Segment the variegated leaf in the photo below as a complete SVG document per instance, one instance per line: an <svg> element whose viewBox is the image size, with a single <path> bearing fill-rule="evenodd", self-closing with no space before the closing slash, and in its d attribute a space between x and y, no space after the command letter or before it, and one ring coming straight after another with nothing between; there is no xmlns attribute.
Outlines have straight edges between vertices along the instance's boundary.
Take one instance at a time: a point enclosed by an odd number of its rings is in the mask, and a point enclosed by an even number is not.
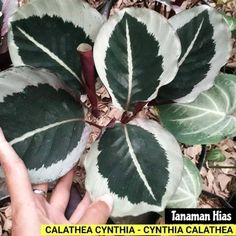
<svg viewBox="0 0 236 236"><path fill-rule="evenodd" d="M84 112L76 97L72 96L62 82L54 75L45 70L26 67L18 67L0 73L0 125L7 139L25 163L29 171L30 178L33 183L48 182L57 179L63 175L75 165L84 149L89 135L89 128L85 126L84 117Z"/></svg>
<svg viewBox="0 0 236 236"><path fill-rule="evenodd" d="M181 102L191 102L197 97L199 93L209 88L213 85L215 78L219 72L220 68L226 63L230 55L232 47L231 44L231 36L230 31L223 18L215 9L203 5L182 12L171 18L169 21L176 30L181 42L182 48L182 52L179 61L179 70L174 80L170 83L160 89L158 95L158 100L173 100Z"/></svg>
<svg viewBox="0 0 236 236"><path fill-rule="evenodd" d="M139 101L149 101L156 97L159 87L170 82L174 77L177 71L177 61L180 54L180 45L179 40L174 31L165 18L159 14L151 10L143 9L128 8L109 18L100 30L94 46L94 57L96 68L101 79L108 90L112 98L113 104L117 107L124 110L133 110L135 104Z"/></svg>
<svg viewBox="0 0 236 236"><path fill-rule="evenodd" d="M184 168L181 182L175 193L171 198L167 205L167 208L196 208L199 195L201 194L202 188L202 180L199 171L196 166L192 162L192 161L185 157L184 158Z"/></svg>
<svg viewBox="0 0 236 236"><path fill-rule="evenodd" d="M162 105L157 108L159 108L161 121L164 125L176 138L180 142L188 144L205 144L216 143L228 137L232 137L236 136L236 118L234 113L236 112L236 76L233 75L221 74L217 78L214 86L207 91L201 93L194 102L188 104L178 103L167 105Z"/></svg>
<svg viewBox="0 0 236 236"><path fill-rule="evenodd" d="M164 209L168 201L176 190L181 180L183 165L182 156L180 148L173 136L154 121L137 118L126 124L117 123L114 128L106 130L99 141L94 144L85 160L86 176L86 188L90 193L93 200L104 194L109 193L114 197L114 204L112 216L138 215L150 211L160 212Z"/></svg>
<svg viewBox="0 0 236 236"><path fill-rule="evenodd" d="M232 33L232 35L235 39L236 37L236 18L230 16L223 13L221 13L225 21L229 27L229 28Z"/></svg>
<svg viewBox="0 0 236 236"><path fill-rule="evenodd" d="M101 16L95 9L91 8L88 4L81 0L37 0L29 3L20 8L12 18L11 21L9 39L9 48L12 61L15 66L24 65L29 65L46 68L61 75L66 84L72 88L82 91L84 84L81 75L81 69L79 56L77 52L77 47L82 43L92 44L103 21Z"/></svg>

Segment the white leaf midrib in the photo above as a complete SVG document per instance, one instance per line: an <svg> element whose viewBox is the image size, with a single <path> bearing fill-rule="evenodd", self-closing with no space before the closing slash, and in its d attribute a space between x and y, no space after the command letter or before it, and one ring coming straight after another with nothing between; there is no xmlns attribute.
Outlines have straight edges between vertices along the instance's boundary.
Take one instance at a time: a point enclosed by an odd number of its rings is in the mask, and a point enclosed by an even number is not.
<svg viewBox="0 0 236 236"><path fill-rule="evenodd" d="M204 20L205 19L203 19L195 35L193 40L192 40L185 53L181 59L178 64L179 66L180 67L187 57L192 49L195 43L195 42L197 39L203 24Z"/></svg>
<svg viewBox="0 0 236 236"><path fill-rule="evenodd" d="M212 128L217 125L223 121L224 121L224 117L219 119L216 121L217 122L211 124L211 125L203 127L204 128L198 129L194 131L184 132L180 134L182 135L187 135L200 133L207 130Z"/></svg>
<svg viewBox="0 0 236 236"><path fill-rule="evenodd" d="M214 85L217 90L220 91L220 92L224 98L226 105L225 104L226 110L227 111L229 111L230 107L230 100L227 94L224 89L220 87L216 82L215 85Z"/></svg>
<svg viewBox="0 0 236 236"><path fill-rule="evenodd" d="M220 116L226 116L226 113L224 112L218 111L214 111L214 110L201 107L188 104L186 104L180 103L175 105L179 106L184 107L197 110L203 111L214 114Z"/></svg>
<svg viewBox="0 0 236 236"><path fill-rule="evenodd" d="M128 132L127 127L128 126L124 125L125 138L127 143L130 155L133 162L140 177L148 191L154 200L156 200L156 199L151 187L148 182L146 178L138 161L135 153L130 140Z"/></svg>
<svg viewBox="0 0 236 236"><path fill-rule="evenodd" d="M63 125L63 124L72 122L83 121L81 118L74 118L76 119L71 119L65 120L58 122L56 122L52 124L36 129L23 134L24 135L18 136L20 137L15 138L9 142L12 145L16 144L25 140L31 137L32 137L37 134L48 130L58 126Z"/></svg>
<svg viewBox="0 0 236 236"><path fill-rule="evenodd" d="M204 112L197 115L193 116L191 116L183 118L172 119L171 121L174 122L174 121L177 122L181 122L179 123L186 121L190 121L188 120L192 121L192 120L200 118L208 114L210 112Z"/></svg>
<svg viewBox="0 0 236 236"><path fill-rule="evenodd" d="M219 112L219 109L213 98L209 95L208 96L207 92L202 92L201 94L206 97L215 108L216 111Z"/></svg>
<svg viewBox="0 0 236 236"><path fill-rule="evenodd" d="M231 117L233 116L229 117L228 121L218 129L214 132L209 135L208 138L213 137L213 136L218 134L218 135L222 133L220 132L227 128L230 124L232 120L233 117Z"/></svg>
<svg viewBox="0 0 236 236"><path fill-rule="evenodd" d="M129 27L127 19L126 21L126 33L127 45L127 49L128 71L128 92L127 97L126 110L128 110L131 98L132 89L133 75L133 68L132 57L131 42L129 32Z"/></svg>
<svg viewBox="0 0 236 236"><path fill-rule="evenodd" d="M31 36L22 29L19 27L16 28L30 41L36 46L39 48L55 61L66 70L78 80L81 85L82 83L80 79L74 71L67 65L56 55L51 51L43 45L37 41Z"/></svg>

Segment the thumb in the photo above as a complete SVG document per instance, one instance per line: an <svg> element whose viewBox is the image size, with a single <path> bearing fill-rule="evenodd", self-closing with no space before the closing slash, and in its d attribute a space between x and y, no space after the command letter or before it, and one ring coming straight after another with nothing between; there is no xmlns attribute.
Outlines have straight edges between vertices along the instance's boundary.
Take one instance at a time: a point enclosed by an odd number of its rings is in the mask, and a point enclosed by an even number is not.
<svg viewBox="0 0 236 236"><path fill-rule="evenodd" d="M1 129L0 130L0 163L3 170L5 174L7 186L11 197L12 203L12 204L21 207L19 208L24 208L21 206L23 206L22 202L24 202L29 205L28 203L33 201L33 197L32 190L28 175L27 170L23 162L18 156L14 150L8 142L7 142Z"/></svg>
<svg viewBox="0 0 236 236"><path fill-rule="evenodd" d="M19 157L18 156L13 149L10 144L6 141L5 137L1 128L0 129L0 161L3 167L4 170L6 164L6 166L12 165L13 167L16 160L17 162L19 161Z"/></svg>
<svg viewBox="0 0 236 236"><path fill-rule="evenodd" d="M106 194L96 200L94 203L89 206L84 214L81 218L79 222L81 224L105 224L107 221L111 213L113 204L113 199L111 195L107 194Z"/></svg>

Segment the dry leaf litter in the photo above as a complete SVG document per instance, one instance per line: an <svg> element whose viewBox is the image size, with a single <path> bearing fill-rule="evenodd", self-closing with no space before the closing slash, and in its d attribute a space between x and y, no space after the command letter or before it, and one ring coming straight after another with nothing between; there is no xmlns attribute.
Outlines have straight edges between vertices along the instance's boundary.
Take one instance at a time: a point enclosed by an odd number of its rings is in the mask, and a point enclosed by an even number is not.
<svg viewBox="0 0 236 236"><path fill-rule="evenodd" d="M224 162L213 163L204 165L200 171L203 181L203 189L208 192L215 194L227 200L229 193L236 191L236 144L232 139L227 139L216 145L209 146L208 150L216 147L220 148L226 157ZM86 121L93 123L97 125L92 127L92 131L90 135L88 144L83 156L80 160L74 180L74 182L78 184L82 195L84 194L85 190L84 184L85 176L85 171L83 167L83 162L86 153L89 149L92 143L101 135L102 127L104 127L111 122L114 117L118 121L122 115L119 110L113 108L110 104L110 99L109 95L104 87L102 86L97 90L98 102L98 106L101 113L99 119L94 118L91 113L87 113ZM157 11L168 17L171 9L155 0L118 0L111 9L111 15L123 8L132 6L149 8ZM191 7L195 5L205 3L225 12L228 15L236 17L236 0L211 0L207 1L191 0L186 0L180 7L181 10ZM0 208L0 235L5 236L11 235L11 228L12 224L10 203L7 203ZM197 165L202 149L202 145L194 145L192 146L182 146L184 155L188 156ZM211 197L201 194L199 200L198 207L206 208L223 207L218 198ZM156 113L153 109L145 109L138 115L142 117L145 116L152 119L158 120ZM228 63L228 66L236 69L236 42L234 39L232 55ZM102 6L104 0L87 0L95 8ZM4 185L0 183L0 192L6 195L7 193ZM85 96L84 96L84 103L89 109L90 105ZM30 1L28 0L19 0L19 6ZM162 217L157 223L164 223L164 219Z"/></svg>

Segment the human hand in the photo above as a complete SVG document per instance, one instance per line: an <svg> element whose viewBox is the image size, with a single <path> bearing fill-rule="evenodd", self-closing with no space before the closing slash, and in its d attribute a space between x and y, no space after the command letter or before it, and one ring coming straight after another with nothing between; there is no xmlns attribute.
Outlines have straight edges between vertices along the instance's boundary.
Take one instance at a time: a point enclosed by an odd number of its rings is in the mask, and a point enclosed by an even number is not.
<svg viewBox="0 0 236 236"><path fill-rule="evenodd" d="M40 236L40 228L41 224L99 224L106 223L111 211L113 202L110 195L105 195L93 203L91 201L87 193L75 210L69 220L65 218L64 214L69 200L70 190L74 174L73 170L60 179L53 192L49 201L42 195L33 193L26 168L22 160L20 159L11 146L5 139L2 131L0 128L0 162L6 177L6 181L11 200L13 225L12 230L12 236L17 236L21 235L28 236ZM48 184L33 185L33 189L39 189L47 192L48 188Z"/></svg>

